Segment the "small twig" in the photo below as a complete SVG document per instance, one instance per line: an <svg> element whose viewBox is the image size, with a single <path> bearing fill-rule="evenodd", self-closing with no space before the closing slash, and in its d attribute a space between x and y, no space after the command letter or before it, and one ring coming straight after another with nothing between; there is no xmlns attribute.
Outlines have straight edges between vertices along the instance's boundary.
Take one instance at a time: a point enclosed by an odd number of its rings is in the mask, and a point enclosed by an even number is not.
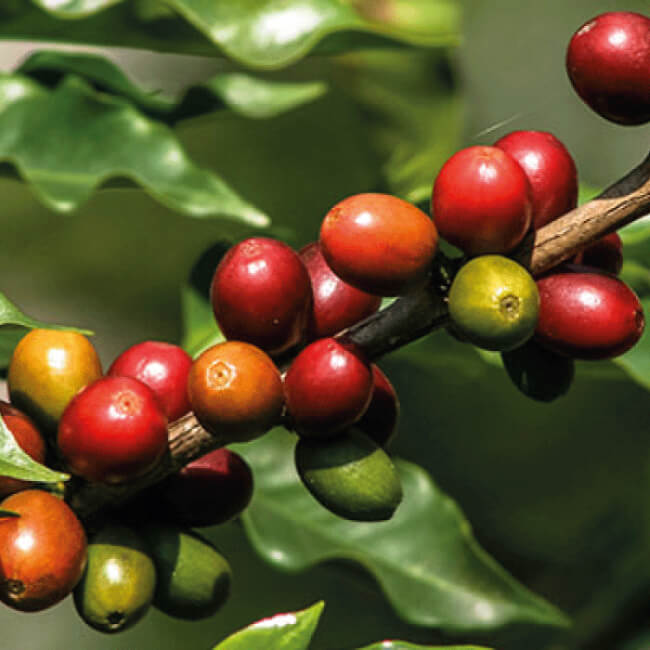
<svg viewBox="0 0 650 650"><path fill-rule="evenodd" d="M650 212L650 154L639 166L596 198L547 225L529 236L512 256L536 276L570 257L595 240ZM360 347L370 361L448 324L445 293L434 277L428 285L398 299L390 306L336 336L341 339L351 342ZM104 508L115 507L127 501L142 490L159 482L193 460L229 442L204 430L191 413L169 426L169 452L155 468L143 477L123 485L111 486L81 482L69 489L67 500L82 518L88 518Z"/></svg>

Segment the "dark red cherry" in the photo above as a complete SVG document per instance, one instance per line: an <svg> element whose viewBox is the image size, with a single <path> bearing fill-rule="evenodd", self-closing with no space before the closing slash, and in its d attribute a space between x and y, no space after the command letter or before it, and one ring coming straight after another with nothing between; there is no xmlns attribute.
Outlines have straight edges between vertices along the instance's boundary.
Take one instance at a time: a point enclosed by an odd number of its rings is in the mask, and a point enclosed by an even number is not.
<svg viewBox="0 0 650 650"><path fill-rule="evenodd" d="M533 228L537 229L576 207L578 192L577 169L572 157L564 145L550 133L538 131L515 131L496 141L495 146L503 150L517 161L527 175L531 188Z"/></svg>
<svg viewBox="0 0 650 650"><path fill-rule="evenodd" d="M161 485L157 495L166 520L183 526L198 527L217 525L227 521L240 514L250 502L253 492L253 475L250 468L241 456L227 449L223 448L211 452L192 462L167 480Z"/></svg>
<svg viewBox="0 0 650 650"><path fill-rule="evenodd" d="M271 354L279 354L300 343L304 337L311 303L311 286L308 272L297 254L288 246L282 242L268 238L254 237L245 240L230 249L222 259L215 272L211 288L211 298L216 319L226 338L251 343Z"/></svg>
<svg viewBox="0 0 650 650"><path fill-rule="evenodd" d="M330 336L362 320L377 311L381 303L380 297L362 291L345 282L332 271L321 252L319 242L314 242L304 247L299 254L308 271L312 285L313 303L308 330L308 335L311 340Z"/></svg>
<svg viewBox="0 0 650 650"><path fill-rule="evenodd" d="M190 410L190 405L187 393L187 381L192 362L191 357L180 347L172 344L156 341L146 341L128 348L114 361L107 374L109 375L128 376L137 379L151 388L158 398L170 422L175 421Z"/></svg>
<svg viewBox="0 0 650 650"><path fill-rule="evenodd" d="M434 183L432 198L432 210L435 223L442 237L469 255L477 255L489 253L504 253L514 248L523 238L531 223L532 209L531 188L524 170L514 159L499 148L484 146L473 146L457 152L444 164Z"/></svg>
<svg viewBox="0 0 650 650"><path fill-rule="evenodd" d="M635 12L608 12L598 16L583 25L573 36L568 47L566 58L567 72L576 92L593 110L608 120L625 125L642 124L650 120L650 18Z"/></svg>
<svg viewBox="0 0 650 650"><path fill-rule="evenodd" d="M367 409L355 426L381 446L385 447L391 442L397 431L400 410L400 406L396 391L387 377L377 365L372 364L373 382L373 389L370 403Z"/></svg>
<svg viewBox="0 0 650 650"><path fill-rule="evenodd" d="M285 377L284 384L287 408L299 433L309 436L324 437L340 432L360 418L367 408L371 398L373 384L372 373L368 364L351 348L343 345L332 338L325 338L310 344L294 360Z"/></svg>
<svg viewBox="0 0 650 650"><path fill-rule="evenodd" d="M607 235L598 240L575 257L575 263L603 270L616 275L620 274L623 264L623 244L619 235L615 232Z"/></svg>
<svg viewBox="0 0 650 650"><path fill-rule="evenodd" d="M58 444L62 454L72 472L91 481L117 483L130 480L146 472L159 460L167 448L167 419L157 398L150 388L134 378L119 376L110 376L99 379L78 393L71 401L65 410L59 423Z"/></svg>
<svg viewBox="0 0 650 650"><path fill-rule="evenodd" d="M645 324L642 306L637 296L625 283L609 274L594 272L586 267L569 267L565 271L545 276L537 281L540 297L540 313L535 335L537 341L556 352L577 359L605 359L617 356L630 349L641 337Z"/></svg>

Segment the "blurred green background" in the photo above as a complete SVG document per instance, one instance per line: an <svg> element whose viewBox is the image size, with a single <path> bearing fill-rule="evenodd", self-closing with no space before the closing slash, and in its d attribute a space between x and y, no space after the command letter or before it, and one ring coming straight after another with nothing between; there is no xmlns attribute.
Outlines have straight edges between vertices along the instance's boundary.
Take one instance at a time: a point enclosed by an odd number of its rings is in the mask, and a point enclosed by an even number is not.
<svg viewBox="0 0 650 650"><path fill-rule="evenodd" d="M576 618L572 632L553 632L521 626L478 641L504 649L649 648L641 636L649 611L650 560L648 542L648 394L609 365L581 367L571 394L552 405L539 405L521 398L500 370L481 363L470 354L437 354L446 343L420 344L416 354L397 354L382 364L393 380L402 401L403 421L393 452L427 467L443 489L461 504L481 543L519 579ZM71 216L53 214L40 205L25 185L1 179L2 215L0 270L3 292L34 318L89 327L106 368L123 348L143 339L180 340L180 288L199 253L226 233L240 238L250 231L222 220L193 220L170 212L140 190L103 189ZM218 171L236 190L267 212L295 246L316 238L320 219L344 195L382 188L381 146L391 142L388 134L373 136L367 127L371 109L358 96L382 102L381 83L424 83L431 58L406 50L373 54L364 73L357 65L365 54L349 55L334 64L325 57L307 58L287 72L294 79L332 79L331 91L318 101L271 120L253 121L225 112L182 122L175 130L198 164ZM549 1L542 3L464 0L463 43L450 55L459 86L452 99L442 100L427 129L442 152L473 144L489 144L513 129L552 130L573 153L583 182L604 188L640 161L648 151L650 128L623 128L606 122L587 109L572 91L564 70L564 52L571 34L587 19L605 10L632 10L647 14L649 2ZM302 608L322 598L328 603L313 645L315 650L342 650L387 637L434 643L442 638L437 632L400 623L371 579L349 565L325 565L299 575L286 575L267 566L251 552L239 523L232 523L209 532L232 564L235 577L231 599L218 617L199 623L180 622L154 612L130 632L108 638L81 625L69 600L37 616L0 610L3 647L57 650L71 648L147 649L208 648L235 629L278 611ZM121 50L111 55L148 87L174 89L209 77L226 65L218 61ZM32 45L0 44L0 65L7 70ZM427 104L409 106L422 119ZM442 75L431 63L432 78Z"/></svg>

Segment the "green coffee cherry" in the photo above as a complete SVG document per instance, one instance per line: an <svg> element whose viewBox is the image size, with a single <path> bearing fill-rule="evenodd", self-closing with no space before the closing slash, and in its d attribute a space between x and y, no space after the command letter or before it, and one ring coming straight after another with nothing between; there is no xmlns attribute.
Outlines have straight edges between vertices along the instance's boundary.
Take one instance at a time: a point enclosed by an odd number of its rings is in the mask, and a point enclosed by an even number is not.
<svg viewBox="0 0 650 650"><path fill-rule="evenodd" d="M335 514L347 519L361 521L378 521L390 519L402 499L401 481L395 467L385 451L367 436L353 428L342 435L328 440L300 438L295 451L296 468L305 486L322 505Z"/></svg>
<svg viewBox="0 0 650 650"><path fill-rule="evenodd" d="M142 531L151 549L158 577L154 601L154 606L168 615L179 618L192 620L204 618L212 615L220 608L227 598L230 589L231 571L229 564L217 551L211 543L196 534L184 531L176 527L156 524L146 526Z"/></svg>
<svg viewBox="0 0 650 650"><path fill-rule="evenodd" d="M155 567L144 542L134 531L122 526L109 525L97 534L88 546L88 558L85 573L74 591L74 602L79 615L88 625L102 632L112 633L128 629L145 615L153 599L156 581Z"/></svg>
<svg viewBox="0 0 650 650"><path fill-rule="evenodd" d="M453 328L467 341L479 347L494 351L508 351L520 346L534 334L539 312L539 295L535 281L523 267L508 258L496 255L486 255L472 259L461 268L454 279L448 296L449 312Z"/></svg>

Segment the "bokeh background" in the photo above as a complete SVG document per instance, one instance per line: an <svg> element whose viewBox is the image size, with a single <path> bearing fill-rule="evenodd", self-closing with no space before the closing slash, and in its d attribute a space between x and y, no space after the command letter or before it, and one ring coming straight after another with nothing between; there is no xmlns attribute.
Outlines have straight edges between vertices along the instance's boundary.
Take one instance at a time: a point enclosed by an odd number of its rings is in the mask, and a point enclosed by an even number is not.
<svg viewBox="0 0 650 650"><path fill-rule="evenodd" d="M643 637L650 614L650 547L648 543L648 394L610 364L580 365L572 393L552 405L539 405L521 398L501 371L467 355L443 353L442 334L413 353L398 354L384 363L402 399L403 417L394 453L422 464L465 511L480 542L520 580L576 618L574 628L566 633L521 626L492 637L448 637L400 622L370 577L349 565L326 565L294 576L268 567L252 552L237 521L208 532L232 564L235 577L230 601L214 619L196 623L181 622L154 612L132 630L115 637L105 637L81 625L69 600L37 616L0 610L3 647L30 649L106 648L111 650L208 648L239 627L276 612L299 609L322 599L328 603L313 645L315 650L343 650L388 637L423 642L477 640L499 648L638 650L650 647L650 631ZM143 192L132 189L102 189L70 217L50 212L19 181L0 179L0 288L32 317L90 328L106 368L122 349L143 339L180 340L180 290L197 256L225 233L240 238L250 231L222 220L187 219L161 206ZM319 221L332 204L349 194L382 188L382 149L391 138L377 139L368 129L369 119L381 117L386 94L372 92L385 83L399 95L399 83L441 83L440 63L406 50L395 53L356 53L334 63L323 55L302 61L284 74L295 79L328 78L331 91L311 104L271 120L254 121L224 113L183 122L175 128L188 152L201 165L218 171L233 187L266 211L294 245L301 245L317 237ZM463 0L463 43L454 50L445 106L432 114L428 132L441 153L472 144L489 144L511 130L528 128L553 131L573 153L583 182L598 189L619 178L647 154L650 129L615 127L588 110L572 91L564 70L565 48L573 32L588 19L605 10L632 10L648 14L647 0L622 2L588 0L535 2ZM109 52L134 78L150 87L172 90L206 78L229 65L219 60L121 50ZM28 52L42 44L0 42L0 67L9 70ZM421 118L429 108L415 96L413 108Z"/></svg>

